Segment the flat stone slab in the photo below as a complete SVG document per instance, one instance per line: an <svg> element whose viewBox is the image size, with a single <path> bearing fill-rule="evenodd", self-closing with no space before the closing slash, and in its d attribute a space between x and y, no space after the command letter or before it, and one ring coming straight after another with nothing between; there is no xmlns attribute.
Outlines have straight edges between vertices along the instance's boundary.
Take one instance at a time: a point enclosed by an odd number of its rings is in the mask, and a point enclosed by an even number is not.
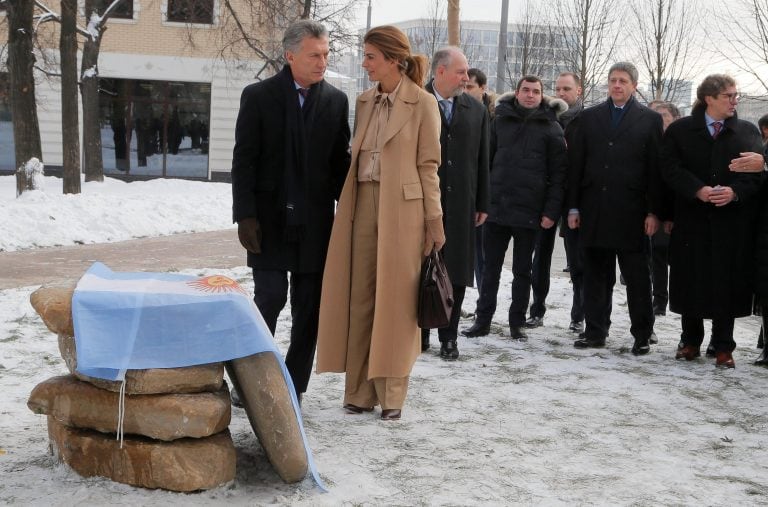
<svg viewBox="0 0 768 507"><path fill-rule="evenodd" d="M70 336L74 336L72 313L72 297L77 283L67 282L59 282L61 283L45 285L33 292L30 296L30 301L33 307L41 317L43 321L50 331L57 334L64 334Z"/></svg>
<svg viewBox="0 0 768 507"><path fill-rule="evenodd" d="M208 364L178 368L132 369L127 370L125 394L159 394L213 392L218 392L223 384L224 367L222 363L210 363ZM119 393L121 383L92 377L77 372L76 348L75 339L71 335L59 334L58 341L60 352L70 373L74 375L79 379L92 384L100 388Z"/></svg>
<svg viewBox="0 0 768 507"><path fill-rule="evenodd" d="M60 462L66 463L84 477L100 476L122 483L152 489L158 488L182 492L205 490L224 485L234 480L236 468L236 451L228 430L200 439L186 438L167 443L138 437L125 436L122 449L114 434L104 434L96 431L67 427L48 415L48 427L51 449Z"/></svg>
<svg viewBox="0 0 768 507"><path fill-rule="evenodd" d="M187 437L197 438L210 436L227 429L231 416L231 405L227 385L215 393L132 395L125 395L123 427L124 434L140 435L159 440L169 441ZM103 433L116 433L118 425L119 393L103 390L70 375L51 378L35 386L26 405L35 413L52 416L56 421L67 426L96 430Z"/></svg>
<svg viewBox="0 0 768 507"><path fill-rule="evenodd" d="M272 466L284 482L291 483L301 481L306 476L308 468L308 459L300 429L294 410L289 389L278 361L273 352L265 352L241 358L227 361L226 366L229 376L238 392L252 427Z"/></svg>

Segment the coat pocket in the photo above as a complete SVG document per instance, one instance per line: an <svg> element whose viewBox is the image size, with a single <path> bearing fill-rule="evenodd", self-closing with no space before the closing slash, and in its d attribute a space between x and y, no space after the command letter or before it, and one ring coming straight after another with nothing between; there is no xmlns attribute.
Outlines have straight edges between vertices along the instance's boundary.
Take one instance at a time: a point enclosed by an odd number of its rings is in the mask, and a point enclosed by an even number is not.
<svg viewBox="0 0 768 507"><path fill-rule="evenodd" d="M409 183L403 185L403 196L405 200L423 199L423 193L421 183Z"/></svg>

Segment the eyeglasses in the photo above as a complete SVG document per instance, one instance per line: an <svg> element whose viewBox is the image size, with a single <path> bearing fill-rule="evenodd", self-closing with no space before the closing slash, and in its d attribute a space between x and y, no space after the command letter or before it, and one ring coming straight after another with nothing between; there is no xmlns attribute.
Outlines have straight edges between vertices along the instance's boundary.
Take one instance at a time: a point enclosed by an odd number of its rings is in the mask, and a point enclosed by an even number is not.
<svg viewBox="0 0 768 507"><path fill-rule="evenodd" d="M740 100L741 96L739 93L719 93L720 96L722 96L726 97L729 101L730 102L736 102Z"/></svg>

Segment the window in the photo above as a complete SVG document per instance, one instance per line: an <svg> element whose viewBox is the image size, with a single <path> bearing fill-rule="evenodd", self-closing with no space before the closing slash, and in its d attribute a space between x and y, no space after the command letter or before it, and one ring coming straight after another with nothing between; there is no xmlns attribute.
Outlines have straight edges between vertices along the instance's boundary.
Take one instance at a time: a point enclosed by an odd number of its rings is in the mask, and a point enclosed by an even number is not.
<svg viewBox="0 0 768 507"><path fill-rule="evenodd" d="M167 21L172 22L199 24L213 24L214 4L214 0L168 0Z"/></svg>
<svg viewBox="0 0 768 507"><path fill-rule="evenodd" d="M133 0L122 0L112 11L110 18L127 19L133 19L134 8L133 4ZM103 14L112 2L112 0L99 0L95 6L98 13Z"/></svg>

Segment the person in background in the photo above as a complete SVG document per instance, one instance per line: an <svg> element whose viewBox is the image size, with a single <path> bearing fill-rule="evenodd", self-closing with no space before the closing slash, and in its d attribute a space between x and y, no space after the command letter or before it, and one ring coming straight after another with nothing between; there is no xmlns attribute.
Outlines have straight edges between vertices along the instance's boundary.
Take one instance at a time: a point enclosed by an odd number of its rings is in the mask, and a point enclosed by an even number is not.
<svg viewBox="0 0 768 507"><path fill-rule="evenodd" d="M488 218L484 227L484 246L486 261L474 325L461 333L468 337L489 335L491 321L496 310L497 296L504 259L509 243L513 238L512 283L512 299L509 310L510 336L515 340L528 340L523 328L530 294L532 256L538 230L553 228L561 213L564 180L567 163L565 142L562 129L557 122L557 114L567 110L567 105L561 99L544 99L541 79L536 76L524 76L518 83L515 93L504 94L499 98L491 131L491 201Z"/></svg>
<svg viewBox="0 0 768 507"><path fill-rule="evenodd" d="M650 239L650 249L652 280L652 303L654 316L665 316L668 300L668 255L669 237L673 224L671 220L666 220L659 229ZM680 111L674 103L662 101L653 101L648 105L651 109L659 113L662 117L664 132L670 124L681 117ZM671 207L672 193L665 187L664 192L665 206Z"/></svg>
<svg viewBox="0 0 768 507"><path fill-rule="evenodd" d="M440 357L446 360L456 360L459 355L457 343L458 325L466 286L473 286L473 268L475 264L475 229L483 224L487 216L489 193L489 122L487 110L481 103L463 92L468 81L466 56L457 48L447 47L436 52L432 59L432 81L426 85L427 91L433 93L441 108L441 164L438 171L440 185L446 243L443 253L449 277L453 286L454 302L449 326L438 330L439 339L441 344ZM430 330L426 329L422 331L422 352L429 347Z"/></svg>
<svg viewBox="0 0 768 507"><path fill-rule="evenodd" d="M236 126L232 173L233 217L238 224L238 236L247 253L247 264L253 269L254 300L270 331L274 334L278 317L287 300L290 274L291 326L290 343L285 360L299 400L307 388L315 354L322 275L334 213L334 206L350 164L349 147L348 102L345 94L324 81L329 49L328 33L324 26L314 21L304 20L290 26L284 33L283 44L287 63L277 75L246 87L243 92Z"/></svg>
<svg viewBox="0 0 768 507"><path fill-rule="evenodd" d="M716 357L715 366L722 368L735 368L732 353L736 346L733 336L734 318L750 315L752 310L752 273L756 198L763 180L763 174L738 173L729 170L729 165L744 152L758 152L761 148L760 133L754 125L738 119L736 114L739 98L735 80L728 75L714 74L706 77L697 88L697 99L691 115L672 123L665 133L662 156L662 168L664 179L674 192L674 223L670 243L670 310L681 315L681 347L674 357L691 361L699 356L704 334L703 319L712 319L712 342Z"/></svg>
<svg viewBox="0 0 768 507"><path fill-rule="evenodd" d="M427 65L426 56L412 54L407 35L394 26L379 26L368 31L364 37L363 67L376 85L358 96L355 115L356 130L352 144L352 161L337 209L325 268L318 339L317 372L346 372L343 407L348 414L362 414L380 404L382 420L399 420L407 394L410 372L420 353L420 333L417 322L417 301L420 272L424 258L434 250L440 250L445 242L437 171L441 161L440 114L434 95L422 89Z"/></svg>

